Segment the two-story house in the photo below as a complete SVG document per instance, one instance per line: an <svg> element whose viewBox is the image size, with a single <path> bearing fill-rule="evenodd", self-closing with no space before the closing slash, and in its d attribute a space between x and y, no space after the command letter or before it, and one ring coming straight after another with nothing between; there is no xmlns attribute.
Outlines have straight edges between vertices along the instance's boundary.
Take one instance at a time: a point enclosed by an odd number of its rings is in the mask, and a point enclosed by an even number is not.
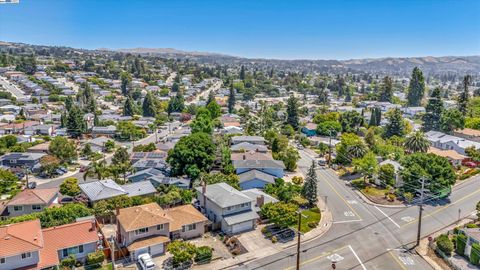
<svg viewBox="0 0 480 270"><path fill-rule="evenodd" d="M225 234L234 234L254 229L256 226L256 221L259 216L254 210L254 205L255 203L253 199L225 183L218 183L195 188L197 191L197 198L203 211L212 224L213 229L216 229L220 228Z"/></svg>
<svg viewBox="0 0 480 270"><path fill-rule="evenodd" d="M265 140L263 137L259 136L235 136L231 138L231 144L234 145L241 143L248 143L252 144L263 145L265 144Z"/></svg>
<svg viewBox="0 0 480 270"><path fill-rule="evenodd" d="M40 159L47 154L41 153L26 153L12 152L1 157L0 159L3 166L14 168L18 167L22 168L26 168L33 172L35 172L40 169Z"/></svg>
<svg viewBox="0 0 480 270"><path fill-rule="evenodd" d="M270 159L272 160L263 159L261 160L253 160L243 159L241 160L234 160L233 165L240 180L240 186L242 189L257 188L263 189L266 184L273 183L276 178L283 178L285 166L283 161Z"/></svg>
<svg viewBox="0 0 480 270"><path fill-rule="evenodd" d="M9 217L13 217L42 211L45 208L47 208L57 203L58 203L58 188L40 189L27 189L23 190L10 200L7 204L7 211L6 215Z"/></svg>

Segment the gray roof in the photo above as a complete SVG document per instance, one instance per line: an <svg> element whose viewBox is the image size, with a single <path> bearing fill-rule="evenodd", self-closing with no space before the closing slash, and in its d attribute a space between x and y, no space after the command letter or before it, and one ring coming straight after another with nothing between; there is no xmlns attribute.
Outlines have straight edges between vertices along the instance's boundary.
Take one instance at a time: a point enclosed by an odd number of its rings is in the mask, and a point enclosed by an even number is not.
<svg viewBox="0 0 480 270"><path fill-rule="evenodd" d="M279 169L285 169L285 165L284 165L283 161L277 160L234 160L232 165L236 168L240 168L255 169L259 168L264 169L268 168Z"/></svg>
<svg viewBox="0 0 480 270"><path fill-rule="evenodd" d="M158 176L153 176L148 179L159 184L168 185L173 185L181 187L188 188L190 185L190 179L173 177L168 177L161 175L156 175Z"/></svg>
<svg viewBox="0 0 480 270"><path fill-rule="evenodd" d="M141 182L130 183L132 184L127 184L122 186L125 191L127 192L129 197L145 195L153 194L157 192L155 188L150 181L139 181Z"/></svg>
<svg viewBox="0 0 480 270"><path fill-rule="evenodd" d="M256 205L256 199L261 196L265 197L264 198L264 204L269 203L275 203L279 202L279 200L266 193L259 189L255 188L252 189L250 189L244 190L241 192L248 196L254 200L255 200L255 204L254 208L256 212L259 212L261 208Z"/></svg>
<svg viewBox="0 0 480 270"><path fill-rule="evenodd" d="M206 192L205 196L213 202L222 208L227 208L225 207L233 206L244 203L253 202L251 198L227 184L222 182L217 184L207 185ZM202 187L197 187L196 189L200 194L202 191Z"/></svg>
<svg viewBox="0 0 480 270"><path fill-rule="evenodd" d="M235 136L231 138L232 143L235 144L243 142L259 142L264 143L265 141L265 139L263 137L259 136Z"/></svg>
<svg viewBox="0 0 480 270"><path fill-rule="evenodd" d="M269 183L274 183L275 181L275 177L271 175L255 169L239 174L239 182L242 183L255 179L259 179Z"/></svg>
<svg viewBox="0 0 480 270"><path fill-rule="evenodd" d="M92 132L114 132L118 129L115 126L111 125L109 126L104 127L102 126L95 126L92 128Z"/></svg>
<svg viewBox="0 0 480 270"><path fill-rule="evenodd" d="M87 183L79 184L80 189L83 191L90 201L96 201L122 195L127 195L128 193L119 185L114 181L110 179L105 180L101 180Z"/></svg>
<svg viewBox="0 0 480 270"><path fill-rule="evenodd" d="M13 153L6 154L1 157L2 160L23 160L21 161L28 160L36 160L46 155L45 153L27 153L11 152Z"/></svg>
<svg viewBox="0 0 480 270"><path fill-rule="evenodd" d="M246 212L240 213L236 213L229 216L224 216L224 220L229 226L247 221L251 220L255 220L259 218L258 214L254 211L251 210Z"/></svg>
<svg viewBox="0 0 480 270"><path fill-rule="evenodd" d="M267 147L263 145L259 145L253 144L247 142L244 142L233 145L230 149L233 151L239 151L243 150L248 151L253 151L266 152L268 151Z"/></svg>

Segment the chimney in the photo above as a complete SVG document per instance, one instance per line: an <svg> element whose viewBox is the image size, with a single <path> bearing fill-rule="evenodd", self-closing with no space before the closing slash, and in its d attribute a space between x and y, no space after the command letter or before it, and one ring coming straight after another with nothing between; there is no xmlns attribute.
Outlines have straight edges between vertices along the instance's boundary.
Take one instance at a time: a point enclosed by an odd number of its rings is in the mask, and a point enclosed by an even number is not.
<svg viewBox="0 0 480 270"><path fill-rule="evenodd" d="M256 200L256 206L258 207L262 207L264 204L264 195L261 195L257 197Z"/></svg>
<svg viewBox="0 0 480 270"><path fill-rule="evenodd" d="M91 227L90 231L95 231L96 229L96 224L94 218L91 222Z"/></svg>
<svg viewBox="0 0 480 270"><path fill-rule="evenodd" d="M246 160L246 156L247 155L243 154L243 160Z"/></svg>

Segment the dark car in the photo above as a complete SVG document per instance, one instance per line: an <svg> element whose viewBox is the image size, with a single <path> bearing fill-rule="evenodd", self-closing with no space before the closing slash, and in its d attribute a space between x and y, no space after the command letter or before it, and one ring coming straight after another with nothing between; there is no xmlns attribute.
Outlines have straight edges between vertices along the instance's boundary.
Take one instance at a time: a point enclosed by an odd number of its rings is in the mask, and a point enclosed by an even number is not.
<svg viewBox="0 0 480 270"><path fill-rule="evenodd" d="M29 182L27 186L28 189L35 189L37 187L37 183L35 182Z"/></svg>

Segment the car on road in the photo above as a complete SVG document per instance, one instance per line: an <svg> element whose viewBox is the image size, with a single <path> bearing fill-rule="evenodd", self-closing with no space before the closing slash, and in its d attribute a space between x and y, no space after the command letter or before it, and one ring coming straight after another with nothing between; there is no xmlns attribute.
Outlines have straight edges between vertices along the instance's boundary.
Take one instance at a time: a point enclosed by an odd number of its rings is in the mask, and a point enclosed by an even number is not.
<svg viewBox="0 0 480 270"><path fill-rule="evenodd" d="M146 253L143 253L136 258L138 258L138 262L142 270L151 270L156 269L156 266L151 257L150 254Z"/></svg>
<svg viewBox="0 0 480 270"><path fill-rule="evenodd" d="M82 172L86 172L87 171L89 167L87 166L81 166L79 171Z"/></svg>
<svg viewBox="0 0 480 270"><path fill-rule="evenodd" d="M30 189L35 189L37 187L37 183L35 182L30 182L27 184L27 188Z"/></svg>
<svg viewBox="0 0 480 270"><path fill-rule="evenodd" d="M322 166L326 166L327 162L325 158L319 158L318 161L318 165Z"/></svg>

